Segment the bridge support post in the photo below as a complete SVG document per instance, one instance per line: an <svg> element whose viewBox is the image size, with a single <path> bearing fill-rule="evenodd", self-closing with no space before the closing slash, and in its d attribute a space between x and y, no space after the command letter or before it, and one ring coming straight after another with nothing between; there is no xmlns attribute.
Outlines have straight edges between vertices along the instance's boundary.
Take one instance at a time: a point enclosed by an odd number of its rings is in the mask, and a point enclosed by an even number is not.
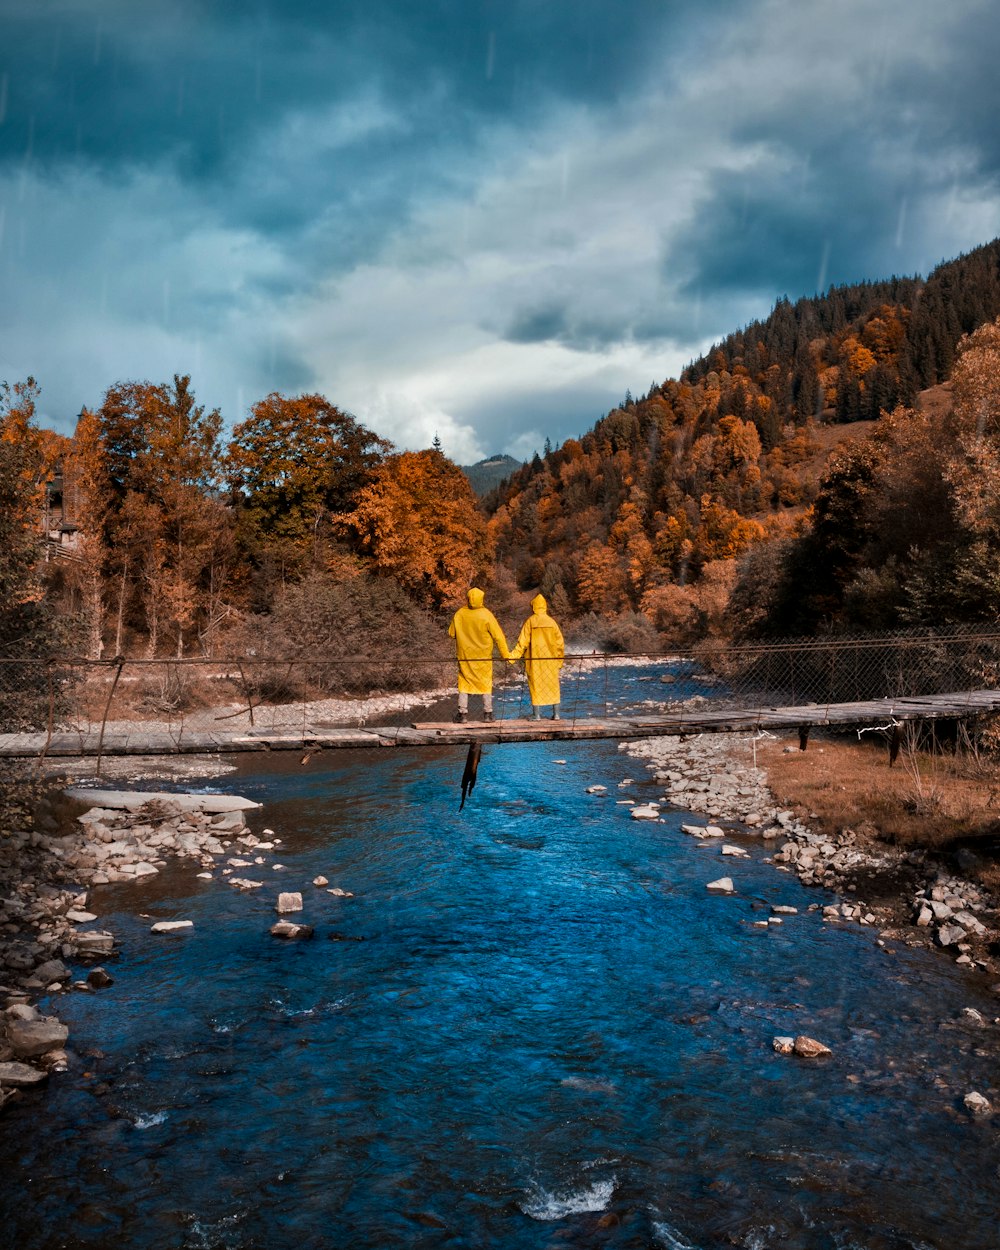
<svg viewBox="0 0 1000 1250"><path fill-rule="evenodd" d="M805 751L807 748L810 729L810 726L806 725L804 726L800 726L798 731L799 739L799 747L800 751Z"/></svg>

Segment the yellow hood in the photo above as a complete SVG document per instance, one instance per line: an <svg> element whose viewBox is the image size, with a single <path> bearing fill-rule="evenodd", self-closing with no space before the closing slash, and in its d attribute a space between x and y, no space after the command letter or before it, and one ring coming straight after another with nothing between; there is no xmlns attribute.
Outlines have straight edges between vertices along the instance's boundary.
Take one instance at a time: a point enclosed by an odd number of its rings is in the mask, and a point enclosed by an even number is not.
<svg viewBox="0 0 1000 1250"><path fill-rule="evenodd" d="M546 599L540 593L531 600L531 607L534 612L540 614L546 612L547 606Z"/></svg>
<svg viewBox="0 0 1000 1250"><path fill-rule="evenodd" d="M483 606L485 596L483 591L477 587L473 587L468 591L467 598L469 607L473 609L479 608Z"/></svg>

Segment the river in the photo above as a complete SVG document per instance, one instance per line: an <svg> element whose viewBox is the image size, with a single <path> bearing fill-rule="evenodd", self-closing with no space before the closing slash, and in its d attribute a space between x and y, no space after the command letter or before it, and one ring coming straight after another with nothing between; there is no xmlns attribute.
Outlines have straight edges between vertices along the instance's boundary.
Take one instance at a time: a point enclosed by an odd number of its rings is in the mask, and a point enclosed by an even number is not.
<svg viewBox="0 0 1000 1250"><path fill-rule="evenodd" d="M254 755L213 786L262 801L250 824L284 839L266 888L247 895L173 865L150 883L94 890L92 904L123 944L110 989L60 999L76 1054L70 1071L8 1110L0 1122L0 1246L20 1250L65 1248L327 1250L400 1247L626 1247L857 1250L995 1250L1000 1244L997 1127L964 1111L965 1091L996 1095L997 1029L964 1022L964 1006L995 1016L995 1000L942 956L878 942L877 930L825 924L809 905L830 900L763 862L767 847L747 839L752 858L734 863L737 896L711 895L704 884L724 872L717 850L680 833L686 813L668 811L661 823L633 820L619 799L657 797L643 764L606 743L539 743L485 748L477 786L461 815L457 795L465 748L330 753L301 766L295 754ZM302 889L315 940L288 944L269 936L277 889ZM772 1037L802 1032L828 1043L834 1057L812 1062L774 1054ZM195 929L175 938L150 935L152 919L191 918ZM753 927L775 902L800 910L764 931ZM309 884L320 873L355 897L341 899Z"/></svg>

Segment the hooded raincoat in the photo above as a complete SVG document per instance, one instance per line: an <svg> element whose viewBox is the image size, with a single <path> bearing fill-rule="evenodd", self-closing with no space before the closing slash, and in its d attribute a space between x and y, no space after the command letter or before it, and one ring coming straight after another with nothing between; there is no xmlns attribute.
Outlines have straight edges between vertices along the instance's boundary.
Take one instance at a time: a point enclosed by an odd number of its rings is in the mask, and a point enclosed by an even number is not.
<svg viewBox="0 0 1000 1250"><path fill-rule="evenodd" d="M524 657L532 706L558 705L560 701L559 672L564 662L564 641L559 625L548 615L546 599L540 593L530 602L534 614L525 621L511 655L514 660Z"/></svg>
<svg viewBox="0 0 1000 1250"><path fill-rule="evenodd" d="M493 614L484 607L484 591L473 586L468 592L468 606L457 610L449 628L449 636L455 639L459 667L458 688L460 693L484 695L492 693L493 675L492 659L494 643L503 659L508 659L510 655L505 637Z"/></svg>

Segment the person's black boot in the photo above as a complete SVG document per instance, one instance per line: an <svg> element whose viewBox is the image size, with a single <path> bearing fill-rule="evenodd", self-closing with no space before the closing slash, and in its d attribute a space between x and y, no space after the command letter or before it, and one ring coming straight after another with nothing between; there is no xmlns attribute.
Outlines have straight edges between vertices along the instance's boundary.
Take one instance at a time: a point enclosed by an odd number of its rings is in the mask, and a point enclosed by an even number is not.
<svg viewBox="0 0 1000 1250"><path fill-rule="evenodd" d="M468 713L460 711L456 713L454 719L455 723L466 723L468 720Z"/></svg>
<svg viewBox="0 0 1000 1250"><path fill-rule="evenodd" d="M494 715L492 711L484 712L482 718L484 722L494 722Z"/></svg>

